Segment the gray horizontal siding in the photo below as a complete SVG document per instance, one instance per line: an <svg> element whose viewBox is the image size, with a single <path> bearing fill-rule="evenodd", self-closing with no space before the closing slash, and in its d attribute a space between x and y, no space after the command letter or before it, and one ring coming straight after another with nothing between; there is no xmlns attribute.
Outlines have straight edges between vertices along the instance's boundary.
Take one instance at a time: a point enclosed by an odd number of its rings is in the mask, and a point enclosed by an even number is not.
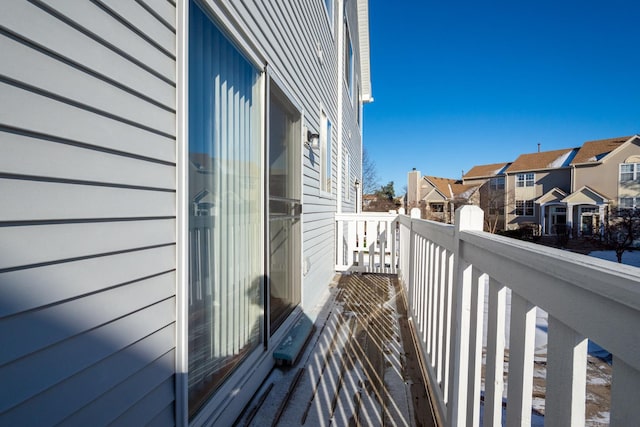
<svg viewBox="0 0 640 427"><path fill-rule="evenodd" d="M3 126L34 132L55 138L137 155L170 162L175 160L175 142L171 136L156 133L145 128L137 127L116 119L76 105L0 81L0 91L3 95L3 101L0 105L0 116Z"/></svg>
<svg viewBox="0 0 640 427"><path fill-rule="evenodd" d="M0 25L23 41L31 43L39 48L55 54L58 58L81 68L95 75L118 82L124 87L141 94L175 111L175 87L158 75L151 73L149 67L144 68L121 55L119 51L108 47L89 35L76 29L34 4L24 1L12 1L3 5L3 12L0 16ZM104 19L110 19L106 13Z"/></svg>
<svg viewBox="0 0 640 427"><path fill-rule="evenodd" d="M175 212L175 194L170 191L159 191L144 189L116 188L89 184L73 184L13 178L12 179L0 178L0 190L6 204L0 209L0 221L29 221L59 219L158 217L173 216Z"/></svg>
<svg viewBox="0 0 640 427"><path fill-rule="evenodd" d="M127 186L175 190L174 166L170 164L125 156L108 152L90 149L40 138L33 135L29 136L0 131L0 150L3 154L0 158L0 169L3 174L43 177L49 177L53 179ZM52 161L52 159L74 159L73 162Z"/></svg>
<svg viewBox="0 0 640 427"><path fill-rule="evenodd" d="M69 223L15 227L0 227L0 242L12 249L0 258L0 272L5 272L10 269L24 269L37 264L58 263L85 257L95 257L125 251L130 251L134 248L145 248L173 243L175 236L175 219L160 219L158 220L142 220L118 222ZM129 238L123 239L123 235Z"/></svg>
<svg viewBox="0 0 640 427"><path fill-rule="evenodd" d="M99 360L93 365L23 402L9 411L0 415L0 425L50 425L58 423L74 413L78 409L90 404L94 401L104 399L104 394L113 387L130 377L167 352L171 350L167 345L174 333L173 327L168 327L148 336L109 356ZM167 362L166 369L169 377L173 369ZM86 351L86 347L75 348L76 352ZM93 425L102 424L97 420Z"/></svg>
<svg viewBox="0 0 640 427"><path fill-rule="evenodd" d="M165 395L169 392L168 397L164 399L164 403L169 410L170 414L164 414L158 421L173 418L173 407L171 395L174 382L169 368L174 364L175 352L171 351L166 353L121 383L115 386L105 393L104 398L93 402L65 419L62 423L66 426L84 427L95 424L97 419L102 423L114 423L126 419L130 419L131 414L128 410L131 406L131 402L139 402L135 407L137 411L149 411L145 414L141 414L134 424L140 425L147 424L155 426L154 422L145 423L144 421L151 419L157 413L142 401L155 394L158 389L163 390ZM156 385L150 394L147 387ZM160 414L164 413L161 409ZM153 406L162 406L157 404Z"/></svg>
<svg viewBox="0 0 640 427"><path fill-rule="evenodd" d="M0 336L7 336L15 335L19 330L21 337L14 345L3 348L0 352L0 364L10 364L14 361L98 327L111 321L149 307L174 295L175 277L174 273L166 273L161 275L135 282L122 287L117 287L46 308L30 311L18 316L9 317L0 323ZM63 327L54 328L45 326L53 319L63 319L67 313L73 313L74 321ZM48 369L47 365L33 369Z"/></svg>
<svg viewBox="0 0 640 427"><path fill-rule="evenodd" d="M104 425L108 423L174 425L175 375L175 69L175 7L170 2L157 0L123 2L98 0L88 1L8 1L0 15L0 48L4 60L0 64L0 309L0 377L5 386L0 389L0 425Z"/></svg>

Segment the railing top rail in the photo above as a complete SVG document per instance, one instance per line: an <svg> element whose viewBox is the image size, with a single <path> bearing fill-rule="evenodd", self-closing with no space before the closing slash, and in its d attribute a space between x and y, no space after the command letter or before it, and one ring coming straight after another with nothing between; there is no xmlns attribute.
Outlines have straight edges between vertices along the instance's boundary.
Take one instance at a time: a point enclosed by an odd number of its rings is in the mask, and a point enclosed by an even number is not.
<svg viewBox="0 0 640 427"><path fill-rule="evenodd" d="M460 231L461 260L472 265L495 280L505 285L534 305L541 308L563 323L584 336L590 338L635 369L640 370L640 331L637 327L640 322L640 269L561 250L478 231Z"/></svg>
<svg viewBox="0 0 640 427"><path fill-rule="evenodd" d="M449 229L454 230L455 226L452 224L448 224L437 221L430 220L417 218L412 218L408 215L399 215L399 220L402 225L410 226L411 222L419 224L425 224L430 225L434 227L439 227L443 229Z"/></svg>
<svg viewBox="0 0 640 427"><path fill-rule="evenodd" d="M630 266L558 249L484 232L472 231L462 231L460 235L461 240L491 254L492 257L499 257L511 263L515 263L528 269L537 271L546 276L551 276L562 281L602 296L619 302L640 311L640 268ZM494 277L503 276L499 271L502 269L492 266L497 263L482 264L490 271L485 271ZM473 257L473 251L465 251L469 256Z"/></svg>
<svg viewBox="0 0 640 427"><path fill-rule="evenodd" d="M382 221L384 222L393 221L397 219L399 215L395 213L371 212L365 212L361 213L335 213L335 221L354 221L352 220L361 221Z"/></svg>

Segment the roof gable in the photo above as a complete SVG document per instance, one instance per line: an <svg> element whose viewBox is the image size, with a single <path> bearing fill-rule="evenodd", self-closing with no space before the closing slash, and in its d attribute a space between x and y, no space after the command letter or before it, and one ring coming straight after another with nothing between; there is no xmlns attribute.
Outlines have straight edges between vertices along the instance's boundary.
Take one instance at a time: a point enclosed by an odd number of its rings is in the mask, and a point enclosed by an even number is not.
<svg viewBox="0 0 640 427"><path fill-rule="evenodd" d="M446 198L452 198L452 194L450 186L451 182L452 183L456 181L452 179L430 176L425 176L424 179L428 181L438 192Z"/></svg>
<svg viewBox="0 0 640 427"><path fill-rule="evenodd" d="M463 184L461 181L447 178L443 178L431 176L424 176L423 179L429 183L446 199L463 198L467 198L471 196L475 190L479 189L479 185L475 185Z"/></svg>
<svg viewBox="0 0 640 427"><path fill-rule="evenodd" d="M567 193L560 189L556 187L546 193L536 200L536 203L542 204L549 203L560 203L563 199L567 197Z"/></svg>
<svg viewBox="0 0 640 427"><path fill-rule="evenodd" d="M566 197L561 202L576 204L601 204L608 203L608 198L587 186L584 186L579 189Z"/></svg>

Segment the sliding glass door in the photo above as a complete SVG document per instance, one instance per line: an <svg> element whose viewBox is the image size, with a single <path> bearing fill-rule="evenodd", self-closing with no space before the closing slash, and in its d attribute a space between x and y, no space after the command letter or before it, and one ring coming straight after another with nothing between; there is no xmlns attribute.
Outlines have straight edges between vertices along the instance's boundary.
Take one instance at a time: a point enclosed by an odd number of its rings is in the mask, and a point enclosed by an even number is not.
<svg viewBox="0 0 640 427"><path fill-rule="evenodd" d="M261 139L261 119L260 72L240 54L195 2L190 7L189 51L189 187L190 209L189 227L190 261L188 355L189 359L188 388L190 417L197 412L235 368L255 349L260 347L264 333L264 197L264 161Z"/></svg>
<svg viewBox="0 0 640 427"><path fill-rule="evenodd" d="M270 85L269 108L269 272L269 299L270 329L272 334L300 302L301 246L301 189L300 185L301 143L300 114L272 81Z"/></svg>

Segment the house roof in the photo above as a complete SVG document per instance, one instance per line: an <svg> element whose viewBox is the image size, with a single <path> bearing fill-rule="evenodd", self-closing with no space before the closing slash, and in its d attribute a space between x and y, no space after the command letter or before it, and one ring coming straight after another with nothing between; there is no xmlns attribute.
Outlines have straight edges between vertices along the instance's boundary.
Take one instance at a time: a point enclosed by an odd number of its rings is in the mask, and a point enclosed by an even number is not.
<svg viewBox="0 0 640 427"><path fill-rule="evenodd" d="M597 162L631 138L631 136L622 137L599 140L589 141L585 142L579 150L571 163L572 165L579 164Z"/></svg>
<svg viewBox="0 0 640 427"><path fill-rule="evenodd" d="M491 177L503 173L504 169L510 165L510 163L507 162L503 163L499 163L483 165L476 165L462 177L466 179L473 178L478 178Z"/></svg>
<svg viewBox="0 0 640 427"><path fill-rule="evenodd" d="M471 194L464 194L466 193L470 193L479 187L478 185L466 185L461 183L461 181L453 179L430 176L422 177L432 183L439 193L440 192L445 198L452 199L458 197L467 197Z"/></svg>
<svg viewBox="0 0 640 427"><path fill-rule="evenodd" d="M551 169L569 166L578 148L568 148L564 149L533 153L520 155L508 168L506 172L510 173L524 171Z"/></svg>

